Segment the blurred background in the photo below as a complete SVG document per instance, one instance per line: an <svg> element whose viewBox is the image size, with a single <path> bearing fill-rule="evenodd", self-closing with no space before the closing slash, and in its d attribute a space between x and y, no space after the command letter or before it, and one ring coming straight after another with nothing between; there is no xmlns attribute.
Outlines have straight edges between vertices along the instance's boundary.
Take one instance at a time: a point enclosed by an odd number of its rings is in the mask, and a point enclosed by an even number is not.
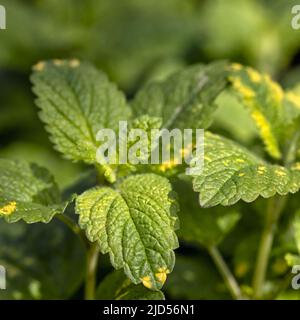
<svg viewBox="0 0 300 320"><path fill-rule="evenodd" d="M68 0L1 0L0 4L7 8L7 30L0 30L0 157L23 159L39 163L53 172L61 189L71 186L86 171L81 165L66 162L52 148L45 131L38 117L29 80L32 65L41 60L57 58L77 58L90 61L106 72L126 93L128 98L132 97L138 88L148 81L163 79L173 72L187 65L221 59L226 59L255 67L260 71L269 73L285 87L294 87L300 80L300 32L291 28L291 9L298 1L279 0ZM0 298L33 299L71 298L79 295L84 263L84 255L76 239L59 224L53 223L51 228L43 226L29 228L21 224L11 227L0 223L0 264L9 265L9 278L14 285L7 290L0 292ZM219 275L213 269L209 258L192 247L187 246L178 256L176 268L168 284L167 297L188 299L229 298L228 293L220 281ZM214 130L225 132L246 144L258 138L249 118L230 95L224 94L217 100L220 107L215 117ZM238 273L246 277L250 267L237 261L235 266ZM229 254L236 249L243 253L243 248L234 246L230 238L223 248ZM250 234L248 243L244 244L251 252L251 243L256 244L255 235ZM105 271L110 269L105 257L101 264ZM61 252L53 257L50 252Z"/></svg>

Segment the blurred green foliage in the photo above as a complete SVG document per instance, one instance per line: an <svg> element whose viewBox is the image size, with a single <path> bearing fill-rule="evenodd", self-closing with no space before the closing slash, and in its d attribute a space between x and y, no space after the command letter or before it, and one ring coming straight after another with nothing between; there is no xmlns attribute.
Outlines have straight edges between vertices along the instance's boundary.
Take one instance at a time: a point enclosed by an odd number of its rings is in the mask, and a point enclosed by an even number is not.
<svg viewBox="0 0 300 320"><path fill-rule="evenodd" d="M298 1L290 0L183 0L25 0L2 0L1 4L7 8L7 30L0 32L0 157L29 160L44 166L53 172L60 187L72 189L79 175L90 173L79 165L65 162L52 148L38 118L29 82L29 74L32 65L40 60L58 58L77 58L91 61L104 71L131 97L140 85L155 79L163 79L173 72L193 63L225 59L253 66L263 72L268 72L285 86L294 87L300 80L300 32L291 29L291 7ZM84 257L77 240L58 222L52 223L51 228L44 226L7 225L0 222L0 264L8 265L8 280L15 289L0 292L0 298L33 299L70 298L76 296L82 281L84 268ZM206 254L201 249L201 242L211 240L210 217L215 216L221 221L218 228L213 230L222 251L247 290L254 265L261 217L265 204L263 200L256 201L250 212L241 204L236 212L231 210L235 222L222 221L222 213L217 210L209 217L204 215L210 213L198 207L197 199L187 199L191 212L181 212L192 217L199 213L203 223L197 235L199 243L190 243L186 234L191 226L183 224L181 232L182 244L175 269L167 284L166 294L168 298L202 299L217 298L223 299L230 297ZM224 92L217 99L218 109L212 129L241 142L259 152L255 143L258 136L250 117L230 92ZM276 288L288 270L284 252L298 253L291 229L291 216L276 236L269 273L273 282L269 285ZM278 298L299 299L299 293L285 291ZM297 206L297 196L289 202L289 206ZM104 296L99 288L99 297ZM184 189L190 193L189 185ZM233 227L238 222L238 228Z"/></svg>

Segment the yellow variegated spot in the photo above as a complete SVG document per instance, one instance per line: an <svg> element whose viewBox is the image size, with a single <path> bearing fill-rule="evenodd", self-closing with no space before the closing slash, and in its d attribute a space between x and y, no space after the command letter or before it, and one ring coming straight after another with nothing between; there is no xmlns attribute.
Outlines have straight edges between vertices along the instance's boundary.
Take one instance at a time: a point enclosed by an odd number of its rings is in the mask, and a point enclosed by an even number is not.
<svg viewBox="0 0 300 320"><path fill-rule="evenodd" d="M292 169L296 170L300 170L300 162L295 163L292 167Z"/></svg>
<svg viewBox="0 0 300 320"><path fill-rule="evenodd" d="M159 170L162 172L164 172L173 168L177 166L178 165L178 161L173 160L163 163L159 166Z"/></svg>
<svg viewBox="0 0 300 320"><path fill-rule="evenodd" d="M238 71L242 69L242 65L238 63L232 63L231 65L231 69L235 71Z"/></svg>
<svg viewBox="0 0 300 320"><path fill-rule="evenodd" d="M150 277L148 276L146 276L141 279L142 283L146 288L151 289L153 288L152 282Z"/></svg>
<svg viewBox="0 0 300 320"><path fill-rule="evenodd" d="M283 177L281 176L286 176L286 172L285 171L281 169L277 169L276 171L275 169L275 174L278 176Z"/></svg>
<svg viewBox="0 0 300 320"><path fill-rule="evenodd" d="M239 173L240 178L241 177L245 176L245 173L241 172L243 173Z"/></svg>
<svg viewBox="0 0 300 320"><path fill-rule="evenodd" d="M291 92L287 92L286 94L286 98L289 102L293 103L296 107L300 108L300 96L299 96L294 93L290 91Z"/></svg>
<svg viewBox="0 0 300 320"><path fill-rule="evenodd" d="M33 66L33 70L36 71L43 71L45 69L46 63L43 61L41 61L39 62Z"/></svg>
<svg viewBox="0 0 300 320"><path fill-rule="evenodd" d="M155 275L156 279L162 284L164 284L167 278L167 274L171 273L170 272L167 268L159 268L157 273Z"/></svg>
<svg viewBox="0 0 300 320"><path fill-rule="evenodd" d="M261 137L265 144L267 151L274 159L281 159L281 154L277 140L277 127L276 119L278 119L281 114L275 114L282 111L283 101L285 94L281 86L272 80L269 75L261 74L255 70L249 67L242 67L235 72L233 72L229 79L233 88L242 99L243 104L249 109L259 131ZM278 108L278 110L271 110L271 108ZM273 126L273 120L274 122L274 129Z"/></svg>
<svg viewBox="0 0 300 320"><path fill-rule="evenodd" d="M192 151L193 147L192 143L191 145L190 143L188 146L182 149L181 150L181 156L184 157L190 155Z"/></svg>
<svg viewBox="0 0 300 320"><path fill-rule="evenodd" d="M239 278L240 278L244 277L247 273L249 269L249 266L247 262L240 262L240 264L239 262L235 268L235 275Z"/></svg>
<svg viewBox="0 0 300 320"><path fill-rule="evenodd" d="M230 161L228 160L223 160L222 162L225 167L228 167L230 165Z"/></svg>
<svg viewBox="0 0 300 320"><path fill-rule="evenodd" d="M260 111L256 110L252 111L251 115L261 133L263 140L265 141L266 147L268 151L273 157L277 159L281 158L281 153L279 149L275 138L272 133L270 124L269 123L265 117Z"/></svg>
<svg viewBox="0 0 300 320"><path fill-rule="evenodd" d="M245 163L245 160L240 158L238 158L237 157L236 162L241 163Z"/></svg>
<svg viewBox="0 0 300 320"><path fill-rule="evenodd" d="M59 59L54 59L53 62L54 65L58 66L62 66L64 63L64 61Z"/></svg>
<svg viewBox="0 0 300 320"><path fill-rule="evenodd" d="M253 99L255 96L256 95L254 91L249 87L243 84L240 77L229 77L230 82L231 81L234 88L236 90L241 94L242 94L244 99Z"/></svg>
<svg viewBox="0 0 300 320"><path fill-rule="evenodd" d="M166 282L167 276L170 272L166 267L162 267L164 268L159 268L155 274L155 277L160 284L162 285ZM141 278L141 281L144 286L149 289L153 289L153 287L154 287L150 276L143 276L145 277Z"/></svg>
<svg viewBox="0 0 300 320"><path fill-rule="evenodd" d="M284 95L283 89L282 89L280 85L272 80L269 75L264 75L264 79L269 87L271 91L272 96L276 102L280 105L281 105L280 103L282 102Z"/></svg>
<svg viewBox="0 0 300 320"><path fill-rule="evenodd" d="M15 201L11 201L13 202L10 202L6 205L4 207L0 208L0 215L4 215L6 216L11 215L14 211L15 213L15 211L17 207L17 205Z"/></svg>
<svg viewBox="0 0 300 320"><path fill-rule="evenodd" d="M155 275L158 281L162 284L164 284L167 278L167 274L165 273L156 273Z"/></svg>
<svg viewBox="0 0 300 320"><path fill-rule="evenodd" d="M255 83L259 83L262 79L262 77L260 73L255 70L251 68L248 67L246 68L247 72L248 75L252 82L253 81Z"/></svg>
<svg viewBox="0 0 300 320"><path fill-rule="evenodd" d="M259 175L260 173L261 175L265 173L267 169L266 168L265 166L259 166L257 170Z"/></svg>
<svg viewBox="0 0 300 320"><path fill-rule="evenodd" d="M70 67L75 68L79 66L80 65L80 61L77 59L72 59L71 61L70 59L69 65Z"/></svg>

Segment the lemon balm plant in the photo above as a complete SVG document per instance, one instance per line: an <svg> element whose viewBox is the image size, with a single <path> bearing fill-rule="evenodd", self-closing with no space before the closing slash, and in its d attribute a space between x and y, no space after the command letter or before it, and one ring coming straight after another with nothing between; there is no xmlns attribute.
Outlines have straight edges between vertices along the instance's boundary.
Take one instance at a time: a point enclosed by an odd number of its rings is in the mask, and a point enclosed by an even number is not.
<svg viewBox="0 0 300 320"><path fill-rule="evenodd" d="M55 60L36 64L31 78L40 116L54 146L66 159L92 166L98 183L87 190L75 190L73 195L65 198L49 172L37 165L20 161L0 160L0 216L10 224L22 220L28 223L53 223L52 219L60 219L79 237L86 249L85 284L85 298L136 299L164 299L162 288L175 265L175 250L179 245L178 237L183 243L190 242L206 250L213 260L233 298L265 298L270 293L265 290L268 262L270 258L273 239L280 217L293 202L288 200L288 194L296 193L300 186L300 166L297 162L299 147L298 138L300 106L300 99L296 92L285 92L267 76L240 65L229 66L224 62L192 66L175 73L163 81L150 83L142 87L131 101L100 71L88 63L72 60ZM156 165L130 164L99 164L95 156L100 143L96 138L97 132L104 127L118 131L119 121L127 121L134 127L149 130L153 128L206 129L212 124L217 105L216 99L224 90L231 90L246 108L254 121L265 146L266 155L259 148L256 153L225 137L206 131L204 142L205 153L203 173L190 177L185 175L185 165L178 165L172 161ZM253 285L239 284L219 248L226 237L239 228L245 210L262 212L264 224L253 275ZM108 275L98 286L97 279L99 253L109 254L111 265L117 270ZM299 253L293 248L283 252L287 263L291 266L297 261ZM280 291L275 285L271 292L275 296ZM296 231L297 214L291 218ZM299 250L299 233L295 232ZM269 199L260 203L258 197ZM76 215L68 213L73 209Z"/></svg>

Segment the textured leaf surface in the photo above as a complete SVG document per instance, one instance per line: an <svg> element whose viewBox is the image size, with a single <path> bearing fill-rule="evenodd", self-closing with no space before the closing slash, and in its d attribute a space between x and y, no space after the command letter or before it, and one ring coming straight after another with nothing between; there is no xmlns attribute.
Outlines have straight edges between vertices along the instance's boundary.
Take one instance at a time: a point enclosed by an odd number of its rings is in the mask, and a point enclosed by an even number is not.
<svg viewBox="0 0 300 320"><path fill-rule="evenodd" d="M96 299L103 300L160 300L164 300L164 294L160 291L153 291L146 288L142 285L134 285L125 275L123 271L114 271L107 276L101 283L98 288L96 294Z"/></svg>
<svg viewBox="0 0 300 320"><path fill-rule="evenodd" d="M209 65L196 65L174 74L164 81L160 82L154 82L147 85L138 92L132 104L134 111L137 116L147 114L154 117L159 117L163 119L162 128L177 128L181 129L194 128L207 128L211 122L212 114L216 108L214 101L220 92L225 88L227 72L225 70L225 63L219 62Z"/></svg>
<svg viewBox="0 0 300 320"><path fill-rule="evenodd" d="M0 159L0 178L1 182L0 187L0 217L2 217L8 222L16 222L22 219L28 223L42 222L47 223L52 219L55 214L62 213L64 209L64 206L60 204L61 202L59 191L52 177L47 170L35 165L20 161L15 161Z"/></svg>
<svg viewBox="0 0 300 320"><path fill-rule="evenodd" d="M282 155L281 145L286 137L289 128L293 122L300 114L300 96L291 91L285 93L279 84L275 82L267 75L261 74L251 68L242 66L238 64L233 64L231 73L229 78L232 84L233 89L237 94L245 106L250 112L251 116L254 121L266 148L267 152L275 159L280 159Z"/></svg>
<svg viewBox="0 0 300 320"><path fill-rule="evenodd" d="M76 212L80 215L79 224L85 230L90 242L98 241L102 252L110 254L111 262L116 269L124 268L126 275L136 284L142 282L146 287L156 290L162 287L168 274L172 271L175 259L173 249L177 248L178 244L174 230L176 219L174 215L178 209L172 197L171 187L167 179L153 174L142 174L128 178L118 185L116 190L108 187L98 188L87 191L77 198L76 207Z"/></svg>
<svg viewBox="0 0 300 320"><path fill-rule="evenodd" d="M140 173L153 173L161 175L168 177L175 176L184 171L185 167L184 165L180 165L180 159L183 164L184 162L184 155L192 154L192 147L182 148L180 154L174 155L174 147L171 139L169 143L164 143L160 140L153 139L152 130L161 130L162 119L145 115L137 118L132 121L131 128L136 129L140 129L144 130L147 134L147 139L143 140L139 140L138 138L134 141L129 141L129 149L137 140L139 144L139 149L135 153L140 160L145 160L145 164L131 165L131 170ZM156 147L159 148L159 156L161 160L164 154L170 153L170 159L163 161L158 164L151 164L151 153Z"/></svg>
<svg viewBox="0 0 300 320"><path fill-rule="evenodd" d="M204 167L201 175L195 176L193 183L195 191L200 193L200 204L205 207L214 206L219 204L226 205L232 205L241 199L247 202L252 202L260 195L266 198L274 196L275 194L284 195L297 192L300 186L300 171L296 169L300 166L289 169L276 165L272 165L267 163L237 144L229 140L206 131L204 142L205 153L204 160Z"/></svg>
<svg viewBox="0 0 300 320"><path fill-rule="evenodd" d="M193 192L191 180L186 177L182 177L181 179L176 179L173 184L174 190L178 193L179 197L180 210L178 214L180 222L179 237L187 242L198 243L204 246L218 245L224 238L234 227L240 218L240 214L236 209L219 207L204 209L200 207L197 193Z"/></svg>
<svg viewBox="0 0 300 320"><path fill-rule="evenodd" d="M41 110L40 115L41 120L46 124L46 127L56 148L68 158L74 160L82 160L88 163L95 163L96 152L97 146L96 135L100 128L106 128L117 129L119 120L127 120L130 114L124 95L107 79L106 75L88 63L81 63L76 60L65 61L55 60L52 62L40 62L34 68L34 72L31 79L34 85L33 90L38 97L37 104Z"/></svg>

